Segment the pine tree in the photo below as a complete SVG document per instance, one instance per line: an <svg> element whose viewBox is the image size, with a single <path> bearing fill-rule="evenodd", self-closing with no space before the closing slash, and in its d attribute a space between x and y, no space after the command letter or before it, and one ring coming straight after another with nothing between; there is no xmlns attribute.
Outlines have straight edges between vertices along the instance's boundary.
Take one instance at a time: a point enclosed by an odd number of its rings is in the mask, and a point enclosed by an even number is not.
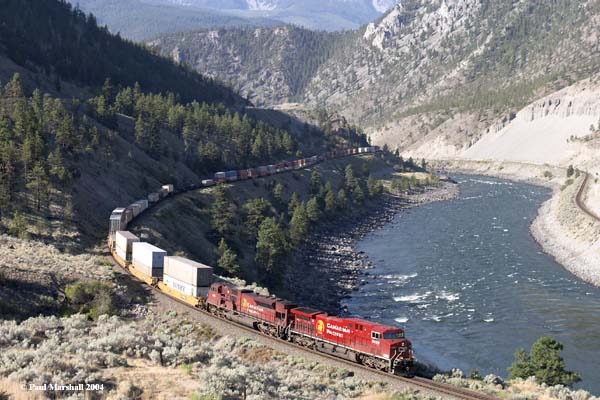
<svg viewBox="0 0 600 400"><path fill-rule="evenodd" d="M273 198L275 202L280 207L283 203L283 185L280 184L282 183L277 182L273 189Z"/></svg>
<svg viewBox="0 0 600 400"><path fill-rule="evenodd" d="M135 142L139 145L145 145L147 141L146 127L143 119L141 115L141 113L137 118L135 124Z"/></svg>
<svg viewBox="0 0 600 400"><path fill-rule="evenodd" d="M510 379L521 378L526 379L531 376L535 376L540 383L544 383L549 386L562 385L569 386L581 380L580 376L576 373L567 370L564 360L559 354L563 349L563 345L549 337L540 337L533 345L528 355L522 348L515 353L515 361L508 370L510 373Z"/></svg>
<svg viewBox="0 0 600 400"><path fill-rule="evenodd" d="M221 238L219 243L218 250L219 257L217 265L221 268L229 273L230 275L235 276L239 275L240 271L240 267L238 263L237 256L231 249L227 244L224 238Z"/></svg>
<svg viewBox="0 0 600 400"><path fill-rule="evenodd" d="M5 96L11 98L20 98L24 97L24 94L22 86L21 78L19 73L15 73L12 78L10 82L5 86L4 93Z"/></svg>
<svg viewBox="0 0 600 400"><path fill-rule="evenodd" d="M213 203L211 209L211 225L213 230L222 236L223 236L231 232L234 214L232 210L232 205L227 198L225 188L223 185L219 185L214 189L213 196Z"/></svg>
<svg viewBox="0 0 600 400"><path fill-rule="evenodd" d="M363 203L364 201L364 193L362 188L358 181L352 189L351 195L353 200L354 204L358 205Z"/></svg>
<svg viewBox="0 0 600 400"><path fill-rule="evenodd" d="M321 212L319 204L317 197L312 197L307 203L306 208L307 214L309 219L313 222L318 222L321 216Z"/></svg>
<svg viewBox="0 0 600 400"><path fill-rule="evenodd" d="M300 244L305 238L309 230L310 226L310 221L306 209L305 205L303 203L299 203L295 208L290 222L289 234L291 242L296 246Z"/></svg>
<svg viewBox="0 0 600 400"><path fill-rule="evenodd" d="M31 175L27 185L28 189L33 191L34 194L35 206L38 211L40 211L42 206L42 202L47 199L48 189L49 191L49 185L46 172L44 167L42 163L38 162L31 170L30 175Z"/></svg>
<svg viewBox="0 0 600 400"><path fill-rule="evenodd" d="M293 215L295 209L300 203L298 196L296 192L293 192L288 203L288 215Z"/></svg>
<svg viewBox="0 0 600 400"><path fill-rule="evenodd" d="M66 183L68 179L68 172L64 165L63 161L62 156L59 149L57 148L49 155L48 160L50 170L50 174L54 176L62 183Z"/></svg>
<svg viewBox="0 0 600 400"><path fill-rule="evenodd" d="M315 170L311 173L311 178L309 190L311 194L315 194L319 193L320 190L322 185L322 180L320 174Z"/></svg>
<svg viewBox="0 0 600 400"><path fill-rule="evenodd" d="M268 212L272 205L266 200L262 198L248 200L243 207L246 213L246 228L248 232L252 238L256 238L260 226L262 222L267 216Z"/></svg>
<svg viewBox="0 0 600 400"><path fill-rule="evenodd" d="M337 204L335 195L330 185L329 182L325 189L324 201L325 211L325 212L329 214L333 214L335 212Z"/></svg>
<svg viewBox="0 0 600 400"><path fill-rule="evenodd" d="M349 163L345 169L345 188L350 189L354 188L357 182L356 181L352 167Z"/></svg>
<svg viewBox="0 0 600 400"><path fill-rule="evenodd" d="M256 253L255 260L266 272L273 273L277 273L281 272L282 266L282 262L287 253L288 245L285 235L275 218L269 217L262 222L259 229L256 247Z"/></svg>

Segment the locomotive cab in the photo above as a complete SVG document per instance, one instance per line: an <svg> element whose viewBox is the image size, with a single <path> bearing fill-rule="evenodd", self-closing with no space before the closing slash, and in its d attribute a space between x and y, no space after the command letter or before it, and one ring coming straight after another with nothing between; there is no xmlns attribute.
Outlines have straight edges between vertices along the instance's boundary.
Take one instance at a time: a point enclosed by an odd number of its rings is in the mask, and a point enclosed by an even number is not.
<svg viewBox="0 0 600 400"><path fill-rule="evenodd" d="M400 329L389 329L380 333L378 332L372 332L372 335L377 335L381 347L385 353L389 354L390 364L390 371L399 370L409 373L412 368L414 359L411 342L407 339L405 337L404 331Z"/></svg>

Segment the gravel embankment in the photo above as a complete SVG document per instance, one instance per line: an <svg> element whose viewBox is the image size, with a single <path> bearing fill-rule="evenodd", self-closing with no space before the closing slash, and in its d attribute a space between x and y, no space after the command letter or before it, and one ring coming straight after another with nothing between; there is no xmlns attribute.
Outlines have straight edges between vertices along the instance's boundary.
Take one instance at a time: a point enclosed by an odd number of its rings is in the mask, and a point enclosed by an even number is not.
<svg viewBox="0 0 600 400"><path fill-rule="evenodd" d="M290 298L304 305L331 312L339 311L340 301L347 297L361 284L361 277L367 276L373 265L364 254L355 250L356 243L364 236L388 223L402 210L427 203L446 200L456 197L458 193L458 186L451 183L445 183L438 187L429 188L423 192L404 196L386 196L377 206L362 214L355 215L343 221L332 224L311 235L306 242L296 253L286 276L286 285Z"/></svg>

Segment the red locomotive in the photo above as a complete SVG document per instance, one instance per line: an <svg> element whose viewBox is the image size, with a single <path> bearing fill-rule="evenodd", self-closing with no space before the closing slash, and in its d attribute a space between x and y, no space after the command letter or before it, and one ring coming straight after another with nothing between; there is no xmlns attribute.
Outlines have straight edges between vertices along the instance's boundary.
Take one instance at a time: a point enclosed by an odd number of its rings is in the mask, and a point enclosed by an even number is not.
<svg viewBox="0 0 600 400"><path fill-rule="evenodd" d="M274 297L261 296L249 290L238 289L222 283L215 283L210 287L207 298L207 310L214 314L243 324L266 334L377 369L393 373L399 372L407 375L411 373L414 359L411 342L405 338L403 329L375 323L356 318L342 318L328 315L326 312L298 306L292 302Z"/></svg>

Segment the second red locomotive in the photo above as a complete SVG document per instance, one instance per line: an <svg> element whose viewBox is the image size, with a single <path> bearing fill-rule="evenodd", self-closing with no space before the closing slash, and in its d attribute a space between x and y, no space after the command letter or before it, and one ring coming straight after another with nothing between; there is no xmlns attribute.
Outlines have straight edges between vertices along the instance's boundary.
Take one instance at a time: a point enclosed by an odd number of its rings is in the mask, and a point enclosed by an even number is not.
<svg viewBox="0 0 600 400"><path fill-rule="evenodd" d="M413 367L414 359L411 342L406 338L402 329L375 323L361 319L330 316L326 312L298 306L292 302L274 297L261 296L249 290L238 289L222 283L214 283L209 289L206 307L211 313L243 324L266 334L326 353L384 371L409 375Z"/></svg>

